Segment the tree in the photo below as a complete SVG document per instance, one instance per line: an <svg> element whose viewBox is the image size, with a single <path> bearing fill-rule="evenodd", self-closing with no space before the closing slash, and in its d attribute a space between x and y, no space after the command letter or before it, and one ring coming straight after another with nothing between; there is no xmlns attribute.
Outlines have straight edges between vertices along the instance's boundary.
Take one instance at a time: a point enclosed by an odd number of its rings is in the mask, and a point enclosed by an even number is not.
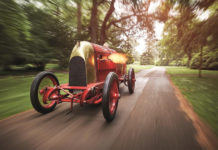
<svg viewBox="0 0 218 150"><path fill-rule="evenodd" d="M179 59L178 54L187 54L188 58L187 66L192 66L197 64L197 68L199 69L199 77L201 77L201 68L208 68L208 66L212 66L208 62L212 63L211 60L214 60L213 65L216 66L216 59L210 55L206 55L209 53L213 53L215 54L217 47L215 43L217 43L217 20L217 9L218 3L214 3L214 0L210 1L178 1L176 0L171 2L176 8L178 15L174 16L168 16L168 18L165 25L165 29L164 33L163 40L161 40L162 49L161 51L171 58L171 60ZM198 19L194 11L197 9L204 10L209 9L213 10L210 17L207 19L202 21ZM175 7L170 8L175 10ZM170 28L168 27L170 22ZM174 31L170 30L174 28ZM182 51L178 51L179 48ZM189 65L190 63L191 61L191 65ZM194 55L194 57L191 56Z"/></svg>
<svg viewBox="0 0 218 150"><path fill-rule="evenodd" d="M147 13L150 5L151 0L143 2L135 0L123 1L123 4L125 4L128 11L119 16L119 18L112 15L115 13L115 7L114 7L116 0L107 1L103 0L92 0L92 5L90 22L89 27L89 33L91 38L91 42L97 43L102 45L109 40L111 35L114 35L113 31L114 32L118 32L126 36L133 34L133 29L139 30L143 30L152 31L153 29L153 15ZM107 12L103 16L99 15L99 8L102 7L107 8ZM97 16L101 16L98 19ZM134 20L137 19L137 22Z"/></svg>
<svg viewBox="0 0 218 150"><path fill-rule="evenodd" d="M81 35L82 25L81 17L82 17L81 5L82 1L77 0L76 2L77 6L77 34L80 38Z"/></svg>
<svg viewBox="0 0 218 150"><path fill-rule="evenodd" d="M153 55L149 52L144 52L141 56L140 60L140 64L143 65L153 65L154 63L154 59Z"/></svg>
<svg viewBox="0 0 218 150"><path fill-rule="evenodd" d="M0 63L3 67L5 70L9 69L9 66L13 64L22 64L26 62L26 59L29 55L30 54L27 48L26 41L28 41L30 37L30 32L29 34L30 28L30 24L21 6L20 6L12 0L7 0L9 1L1 1L0 4L0 40L1 38L0 45L0 53L1 51L0 59Z"/></svg>
<svg viewBox="0 0 218 150"><path fill-rule="evenodd" d="M76 21L75 17L72 17L72 12L77 12L76 7L69 3L68 4L69 0L55 0L51 1L38 1L42 3L44 7L40 8L37 8L37 12L35 12L35 16L30 16L29 20L32 20L33 28L38 24L38 31L42 31L39 33L37 32L36 34L43 38L40 38L46 43L43 45L47 45L47 48L43 48L39 43L35 46L38 50L38 51L44 59L43 64L41 63L43 66L49 61L54 59L58 60L59 66L62 68L66 68L68 65L69 57L72 49L75 43L74 39L77 37L81 36L81 33L77 34L76 29L80 28L76 22ZM39 47L42 47L41 48L41 52L42 50L45 52L40 53ZM26 13L30 14L31 10L28 10L30 11ZM33 31L37 31L37 29L33 29ZM36 48L34 51L37 52ZM33 35L35 35L34 32ZM39 17L42 16L41 18Z"/></svg>
<svg viewBox="0 0 218 150"><path fill-rule="evenodd" d="M53 37L50 35L51 31L48 25L47 25L49 22L49 25L55 24L55 19L53 19L53 17L39 9L34 6L35 5L29 4L31 5L25 5L24 8L25 11L28 16L28 20L29 20L31 24L31 28L30 33L31 33L30 38L27 43L28 43L28 48L31 54L29 57L27 57L29 63L36 65L37 69L42 70L44 69L46 63L48 63L50 59L54 56L54 52L52 52L52 47L53 46L49 45L49 39L51 39ZM44 21L42 20L46 20L46 22Z"/></svg>

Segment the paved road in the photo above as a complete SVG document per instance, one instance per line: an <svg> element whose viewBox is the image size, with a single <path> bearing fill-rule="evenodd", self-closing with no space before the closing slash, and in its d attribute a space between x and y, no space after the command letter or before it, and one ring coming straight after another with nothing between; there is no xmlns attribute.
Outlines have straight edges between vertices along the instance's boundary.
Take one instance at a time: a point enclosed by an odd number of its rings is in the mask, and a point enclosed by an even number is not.
<svg viewBox="0 0 218 150"><path fill-rule="evenodd" d="M106 123L103 117L101 109L101 105L96 106L88 105L84 107L75 106L73 112L69 113L70 104L60 104L54 112L44 115L39 114L33 110L22 113L0 122L0 150L9 149L20 149L57 150L63 149L86 150L107 150L111 149L128 150L154 150L175 150L179 149L184 150L195 150L202 149L196 140L196 131L191 122L180 108L178 101L163 68L155 68L139 72L137 75L136 89L134 94L129 95L126 87L122 86L121 89L121 97L115 120L111 124Z"/></svg>

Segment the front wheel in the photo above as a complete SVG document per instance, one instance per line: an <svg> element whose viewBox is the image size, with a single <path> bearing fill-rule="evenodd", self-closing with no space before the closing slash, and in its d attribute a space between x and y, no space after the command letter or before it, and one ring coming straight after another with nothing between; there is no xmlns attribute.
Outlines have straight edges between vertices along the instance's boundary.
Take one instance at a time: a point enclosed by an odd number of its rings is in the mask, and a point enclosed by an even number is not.
<svg viewBox="0 0 218 150"><path fill-rule="evenodd" d="M56 105L56 102L54 101L50 101L48 96L53 87L59 85L59 82L57 78L53 73L45 71L44 71L40 73L36 75L36 76L32 83L30 92L30 96L32 105L36 111L37 111L44 114L53 111ZM59 92L57 91L52 94L57 96Z"/></svg>
<svg viewBox="0 0 218 150"><path fill-rule="evenodd" d="M110 72L107 76L105 81L103 91L102 106L103 114L105 119L109 122L110 122L114 119L116 112L118 104L118 101L120 97L119 88L118 76L113 72Z"/></svg>
<svg viewBox="0 0 218 150"><path fill-rule="evenodd" d="M136 82L134 70L133 68L130 68L128 72L128 89L130 94L134 93L135 85L135 80Z"/></svg>

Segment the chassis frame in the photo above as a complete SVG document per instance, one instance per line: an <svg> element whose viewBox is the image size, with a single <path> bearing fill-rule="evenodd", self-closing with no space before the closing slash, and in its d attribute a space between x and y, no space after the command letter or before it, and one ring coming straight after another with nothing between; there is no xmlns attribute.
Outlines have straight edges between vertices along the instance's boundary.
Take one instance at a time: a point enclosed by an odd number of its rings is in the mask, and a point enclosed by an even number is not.
<svg viewBox="0 0 218 150"><path fill-rule="evenodd" d="M104 82L98 82L96 83L91 83L84 87L80 86L69 86L67 83L59 85L59 86L50 87L45 89L40 89L43 90L39 92L43 93L47 93L46 94L43 98L43 102L46 103L46 100L53 101L55 101L57 105L58 104L64 102L70 102L70 106L71 112L73 109L73 103L79 103L81 107L84 104L98 104L102 102L102 92L104 84ZM126 74L119 78L118 77L119 82L119 86L122 82L126 86L128 86L128 74ZM93 95L93 96L87 99L88 94L90 94L90 92L95 92L91 94ZM60 94L61 91L66 94ZM133 79L134 83L136 81L135 78ZM71 91L74 90L74 92L68 92ZM120 99L120 94L118 96ZM58 93L59 94L54 94L54 93ZM42 91L45 90L47 91Z"/></svg>

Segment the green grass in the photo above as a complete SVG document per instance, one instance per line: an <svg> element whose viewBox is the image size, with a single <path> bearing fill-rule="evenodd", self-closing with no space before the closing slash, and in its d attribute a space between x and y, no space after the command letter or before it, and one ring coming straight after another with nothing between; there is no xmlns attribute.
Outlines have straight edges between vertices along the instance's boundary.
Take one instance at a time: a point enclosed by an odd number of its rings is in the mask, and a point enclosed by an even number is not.
<svg viewBox="0 0 218 150"><path fill-rule="evenodd" d="M45 69L46 70L56 70L60 69L59 65L57 64L46 64Z"/></svg>
<svg viewBox="0 0 218 150"><path fill-rule="evenodd" d="M35 75L25 75L21 76L9 76L1 77L0 80L0 98L1 96L0 103L0 119L3 119L7 117L15 114L32 108L32 106L30 100L30 87ZM65 73L56 73L57 76L60 82L60 83L64 83L68 81L68 74L67 72Z"/></svg>
<svg viewBox="0 0 218 150"><path fill-rule="evenodd" d="M199 72L197 69L191 69L184 67L175 67L167 66L166 68L168 73L175 76L176 74L177 76L181 74L182 75L195 75L197 76ZM215 76L217 75L218 77L218 71L208 70L202 70L202 74L206 76L215 75Z"/></svg>
<svg viewBox="0 0 218 150"><path fill-rule="evenodd" d="M129 68L134 68L134 71L137 72L138 72L144 69L150 69L155 66L151 65L140 65L139 62L135 62L134 64L128 64L127 66L127 70L128 72Z"/></svg>
<svg viewBox="0 0 218 150"><path fill-rule="evenodd" d="M35 70L37 69L33 67L35 66L31 64L28 64L24 65L11 65L10 68L11 70L6 71L2 69L4 68L0 67L0 76L15 75L22 75L33 74L33 72L35 73L39 71ZM60 68L58 64L54 64L50 63L48 64L47 65L46 63L45 70L54 71L66 71L69 69L67 68Z"/></svg>
<svg viewBox="0 0 218 150"><path fill-rule="evenodd" d="M218 135L218 71L214 71L204 70L202 71L203 75L203 78L198 78L198 70L189 69L184 67L166 67L167 71L170 75L172 80L182 93L192 105L195 112L205 121L209 124L217 135Z"/></svg>

